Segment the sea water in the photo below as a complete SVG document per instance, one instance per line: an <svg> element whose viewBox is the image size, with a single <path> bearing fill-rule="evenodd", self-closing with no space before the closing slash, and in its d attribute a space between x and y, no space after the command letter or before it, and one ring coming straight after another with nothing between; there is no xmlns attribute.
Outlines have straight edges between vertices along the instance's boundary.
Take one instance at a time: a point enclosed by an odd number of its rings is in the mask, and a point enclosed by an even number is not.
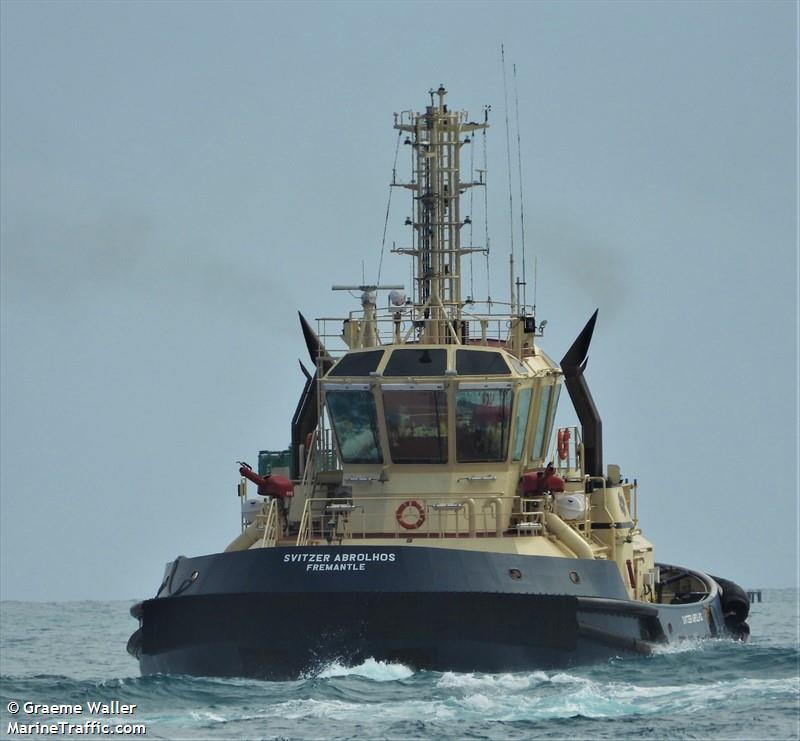
<svg viewBox="0 0 800 741"><path fill-rule="evenodd" d="M800 735L800 655L798 651L798 590L763 590L764 601L751 606L751 642L744 644L726 640L700 641L667 648L650 657L611 660L602 664L567 670L495 674L413 671L408 667L369 660L353 669L331 664L316 676L288 682L163 676L138 677L138 664L124 651L127 638L137 625L127 612L133 602L5 603L0 604L0 738L53 738L39 725L61 721L87 731L82 737L103 737L101 722L109 729L129 730L137 723L147 738L347 739L464 738L515 739L617 739L621 738L694 739L798 739ZM84 713L27 713L25 703L80 705ZM115 706L106 713L89 713L87 703L110 703L114 701L130 706L126 714ZM22 725L41 732L23 736L19 731Z"/></svg>

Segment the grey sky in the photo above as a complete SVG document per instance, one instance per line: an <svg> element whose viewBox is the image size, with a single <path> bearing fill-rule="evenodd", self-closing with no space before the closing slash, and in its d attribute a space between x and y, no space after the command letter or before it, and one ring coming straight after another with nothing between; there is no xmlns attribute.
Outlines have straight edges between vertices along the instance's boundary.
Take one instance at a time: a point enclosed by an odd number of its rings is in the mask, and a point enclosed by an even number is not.
<svg viewBox="0 0 800 741"><path fill-rule="evenodd" d="M295 312L311 317L345 313L355 302L328 287L376 274L396 133L391 129L394 111L425 106L427 89L445 83L451 105L481 117L484 104L492 104L489 155L492 297L506 297L508 226L500 43L518 72L528 247L538 257L538 314L549 321L544 349L559 359L596 305L601 309L587 374L604 422L606 458L640 481L640 514L659 560L693 566L754 586L789 586L797 580L797 89L797 7L792 1L750 3L1 3L2 413L0 475L0 594L7 599L133 598L153 594L167 559L220 550L237 531L236 459L255 461L258 448L284 448L302 379L296 361L306 355ZM408 196L394 194L388 241L404 242ZM386 256L382 279L407 283L406 259ZM485 271L475 265L476 295L486 295ZM565 396L560 419L572 418Z"/></svg>

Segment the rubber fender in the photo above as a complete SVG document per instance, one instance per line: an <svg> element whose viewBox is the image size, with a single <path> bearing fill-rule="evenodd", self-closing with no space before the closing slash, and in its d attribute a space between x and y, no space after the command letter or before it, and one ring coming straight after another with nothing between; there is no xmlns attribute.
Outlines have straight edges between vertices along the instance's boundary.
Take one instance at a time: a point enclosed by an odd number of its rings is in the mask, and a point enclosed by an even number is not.
<svg viewBox="0 0 800 741"><path fill-rule="evenodd" d="M126 645L126 649L129 654L138 660L141 654L142 640L142 628L140 627L130 636Z"/></svg>
<svg viewBox="0 0 800 741"><path fill-rule="evenodd" d="M711 576L717 583L721 590L721 602L726 618L726 623L729 622L728 617L731 616L730 622L737 623L744 623L749 613L750 607L750 602L747 594L740 586L729 580L715 576Z"/></svg>
<svg viewBox="0 0 800 741"><path fill-rule="evenodd" d="M741 622L729 628L734 637L738 640L743 642L747 642L749 638L750 634L750 628L747 622Z"/></svg>

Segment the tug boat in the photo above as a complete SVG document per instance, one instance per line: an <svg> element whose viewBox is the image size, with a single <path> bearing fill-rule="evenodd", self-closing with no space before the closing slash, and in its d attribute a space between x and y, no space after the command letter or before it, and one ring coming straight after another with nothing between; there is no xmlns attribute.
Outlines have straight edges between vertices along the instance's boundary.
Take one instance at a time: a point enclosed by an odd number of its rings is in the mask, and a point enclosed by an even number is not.
<svg viewBox="0 0 800 741"><path fill-rule="evenodd" d="M242 529L222 552L170 561L155 595L130 609L140 625L127 643L143 674L158 673L288 679L311 675L333 661L355 666L369 658L425 670L500 672L571 666L651 653L656 647L687 639L719 637L748 638L749 598L737 584L696 570L657 562L638 519L638 481L622 477L619 465L603 465L601 420L584 375L597 311L557 364L538 346L546 323L538 320L511 268L511 301L483 306L462 291L462 272L468 255L487 253L488 245L463 245L462 196L473 188L486 188L483 169L462 179L461 149L486 131L489 119L470 121L466 112L449 110L441 86L422 112L395 113L394 127L413 153L410 182L392 184L412 191L411 246L392 250L413 258L413 284L409 298L401 285L333 286L360 292L360 308L339 319L318 320L316 329L299 315L311 363L291 425L291 444L286 451L260 451L257 468L239 463ZM554 430L554 419L562 384L574 407L579 424Z"/></svg>

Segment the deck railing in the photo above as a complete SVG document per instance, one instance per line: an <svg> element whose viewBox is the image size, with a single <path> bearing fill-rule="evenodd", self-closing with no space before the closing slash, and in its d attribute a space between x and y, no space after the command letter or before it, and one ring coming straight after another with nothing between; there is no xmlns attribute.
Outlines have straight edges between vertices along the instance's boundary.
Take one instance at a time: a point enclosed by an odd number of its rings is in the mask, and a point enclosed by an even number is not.
<svg viewBox="0 0 800 741"><path fill-rule="evenodd" d="M477 496L418 496L326 498L311 498L306 501L300 524L297 540L297 546L308 545L315 541L333 541L374 538L431 538L510 537L525 535L543 535L545 531L544 511L533 507L536 501L495 494Z"/></svg>
<svg viewBox="0 0 800 741"><path fill-rule="evenodd" d="M529 321L533 321L533 307L526 307L513 313L509 304L498 302L475 302L462 307L459 320L453 319L444 322L450 326L446 334L446 344L469 344L503 346L511 350L514 344L512 327L520 320L523 312ZM377 307L372 322L378 346L420 341L427 316L422 309L406 306L399 310L395 307ZM349 343L345 340L345 335L349 330L354 332L352 339L356 340L365 318L364 310L353 310L346 316L326 316L317 318L317 332L330 356L337 357L347 351ZM536 337L541 337L543 330L537 326ZM525 354L533 353L531 348Z"/></svg>
<svg viewBox="0 0 800 741"><path fill-rule="evenodd" d="M263 528L264 532L259 543L260 547L271 547L275 546L278 535L278 500L272 497L266 505L266 509L255 518L259 529Z"/></svg>

